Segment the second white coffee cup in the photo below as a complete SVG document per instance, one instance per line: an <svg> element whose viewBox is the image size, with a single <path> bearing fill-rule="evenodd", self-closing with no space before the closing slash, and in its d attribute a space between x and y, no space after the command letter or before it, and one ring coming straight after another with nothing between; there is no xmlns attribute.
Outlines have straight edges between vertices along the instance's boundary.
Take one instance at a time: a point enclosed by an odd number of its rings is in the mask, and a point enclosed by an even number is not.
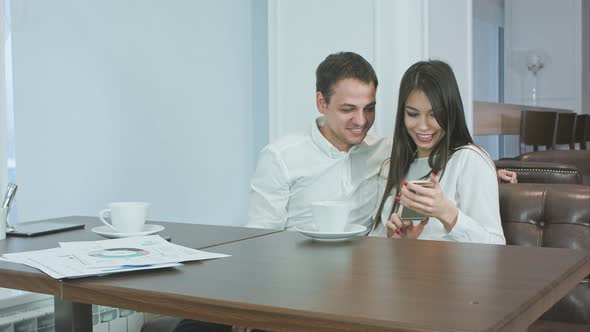
<svg viewBox="0 0 590 332"><path fill-rule="evenodd" d="M334 233L343 232L347 225L350 212L349 204L344 201L321 201L312 203L312 213L313 219L317 227L319 232L330 232Z"/></svg>
<svg viewBox="0 0 590 332"><path fill-rule="evenodd" d="M149 204L144 202L116 202L108 204L109 208L101 210L98 215L100 220L106 225L118 232L123 233L135 233L143 231ZM104 218L109 215L112 223L108 223Z"/></svg>

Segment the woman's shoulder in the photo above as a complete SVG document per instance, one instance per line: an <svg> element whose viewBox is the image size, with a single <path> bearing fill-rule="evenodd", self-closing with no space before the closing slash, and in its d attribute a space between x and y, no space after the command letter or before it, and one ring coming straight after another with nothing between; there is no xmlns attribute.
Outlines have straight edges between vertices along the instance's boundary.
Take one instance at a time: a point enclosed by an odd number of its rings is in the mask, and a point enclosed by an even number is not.
<svg viewBox="0 0 590 332"><path fill-rule="evenodd" d="M481 147L475 144L467 144L456 149L452 159L456 159L458 162L462 161L470 163L476 163L489 166L491 168L495 171L495 165L491 157L488 152Z"/></svg>

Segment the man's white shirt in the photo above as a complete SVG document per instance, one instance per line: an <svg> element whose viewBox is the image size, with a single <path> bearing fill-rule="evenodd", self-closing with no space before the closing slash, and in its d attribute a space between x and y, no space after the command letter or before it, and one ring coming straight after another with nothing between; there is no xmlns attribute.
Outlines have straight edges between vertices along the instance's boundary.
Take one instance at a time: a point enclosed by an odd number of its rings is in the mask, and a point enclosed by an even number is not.
<svg viewBox="0 0 590 332"><path fill-rule="evenodd" d="M266 146L261 152L256 171L251 183L248 227L291 229L298 225L312 223L311 202L331 200L346 200L351 208L349 222L370 227L379 202L379 175L382 164L389 156L391 149L391 140L368 134L362 143L354 146L347 152L338 151L320 132L318 126L323 125L323 118L319 117L306 133L286 136Z"/></svg>

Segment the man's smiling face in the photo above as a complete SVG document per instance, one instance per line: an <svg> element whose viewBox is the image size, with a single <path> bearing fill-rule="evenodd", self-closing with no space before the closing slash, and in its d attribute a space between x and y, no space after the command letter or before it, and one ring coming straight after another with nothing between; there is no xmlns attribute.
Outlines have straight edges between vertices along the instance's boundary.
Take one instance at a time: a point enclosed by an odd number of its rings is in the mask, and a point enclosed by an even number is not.
<svg viewBox="0 0 590 332"><path fill-rule="evenodd" d="M318 109L324 116L324 126L319 129L324 137L340 151L347 151L354 145L361 143L365 138L375 119L376 89L373 83L366 83L357 79L347 78L336 82L332 87L332 93L329 98L329 102L325 99L321 92L317 92L316 100Z"/></svg>

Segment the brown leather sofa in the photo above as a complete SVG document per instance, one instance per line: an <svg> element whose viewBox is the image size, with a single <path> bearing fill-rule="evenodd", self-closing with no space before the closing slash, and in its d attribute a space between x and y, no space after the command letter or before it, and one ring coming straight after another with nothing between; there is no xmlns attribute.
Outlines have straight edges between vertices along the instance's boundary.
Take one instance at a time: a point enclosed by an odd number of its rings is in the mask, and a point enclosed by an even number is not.
<svg viewBox="0 0 590 332"><path fill-rule="evenodd" d="M520 184L500 184L500 209L504 232L508 245L520 245L527 246L568 248L576 250L584 250L590 252L590 186L573 184L518 183ZM583 281L569 294L563 298L529 328L529 332L566 331L590 331L590 276ZM164 332L171 331L181 319L170 317L161 317L145 324L141 332ZM546 176L555 176L556 173L547 173ZM561 179L559 175L554 179Z"/></svg>
<svg viewBox="0 0 590 332"><path fill-rule="evenodd" d="M506 184L500 185L500 209L504 232L508 245L517 245L543 247L555 247L586 251L590 252L590 186L566 184ZM569 294L563 298L530 327L529 331L590 331L590 276L583 281Z"/></svg>
<svg viewBox="0 0 590 332"><path fill-rule="evenodd" d="M559 172L554 172L556 176L560 173L562 178L569 177L561 171L570 172L574 167L580 174L582 183L586 185L590 185L590 150L549 150L545 151L541 151L524 153L517 157L512 159L504 159L496 161L497 168L504 168L509 169L514 166L517 169L522 169L529 165L531 169L537 168L544 169L548 169L552 167L563 167ZM542 180L548 172L540 171L535 171L539 176L528 177L533 174L532 170L531 173L523 175L523 181L521 181L521 177L519 173L519 183L546 183Z"/></svg>
<svg viewBox="0 0 590 332"><path fill-rule="evenodd" d="M145 323L141 328L141 332L172 332L181 321L181 318L166 316L162 316L164 317L159 317Z"/></svg>

